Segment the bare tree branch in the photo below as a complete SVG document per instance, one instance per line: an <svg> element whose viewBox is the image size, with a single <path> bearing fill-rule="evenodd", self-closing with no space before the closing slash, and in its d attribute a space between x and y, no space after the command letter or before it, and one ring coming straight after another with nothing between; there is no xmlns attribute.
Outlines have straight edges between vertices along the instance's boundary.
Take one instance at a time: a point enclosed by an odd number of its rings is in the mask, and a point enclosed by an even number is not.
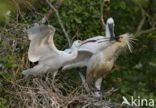
<svg viewBox="0 0 156 108"><path fill-rule="evenodd" d="M43 17L41 21L43 24L46 23L46 22L50 17L51 16L53 15L54 11L53 9L50 9L48 13L49 14L47 14ZM54 4L54 8L57 10L61 7L64 1L65 0L59 0Z"/></svg>
<svg viewBox="0 0 156 108"><path fill-rule="evenodd" d="M141 11L142 17L142 18L139 24L135 33L137 35L141 30L145 22L146 18L145 12L141 5L137 3L137 4Z"/></svg>
<svg viewBox="0 0 156 108"><path fill-rule="evenodd" d="M143 26L146 21L147 16L149 19L150 16L149 15L143 8L140 4L137 4L139 7L141 11L142 17L142 18L139 24L135 33L136 38L137 37L141 35L149 33L155 31L156 29L155 25L153 24L151 28L144 30L142 30Z"/></svg>
<svg viewBox="0 0 156 108"><path fill-rule="evenodd" d="M107 18L109 15L109 8L110 0L102 0L101 7L101 13L100 11L101 15L100 19L101 21L102 29L105 30L105 22Z"/></svg>
<svg viewBox="0 0 156 108"><path fill-rule="evenodd" d="M146 34L151 32L156 31L156 27L152 27L152 28L144 30L141 31L134 35L137 37L141 35Z"/></svg>
<svg viewBox="0 0 156 108"><path fill-rule="evenodd" d="M146 17L144 15L142 19L140 22L138 27L137 28L136 34L137 32L138 34L139 30L140 32L145 22Z"/></svg>
<svg viewBox="0 0 156 108"><path fill-rule="evenodd" d="M51 8L52 9L53 9L56 15L60 25L66 38L68 42L69 46L71 46L71 41L67 32L66 31L62 21L57 10L49 1L50 0L46 0L46 1Z"/></svg>
<svg viewBox="0 0 156 108"><path fill-rule="evenodd" d="M19 16L21 16L21 17L25 22L25 19L21 12L20 7L17 1L16 0L12 0L16 7L17 13L17 17L16 15L17 19L17 23L18 21Z"/></svg>

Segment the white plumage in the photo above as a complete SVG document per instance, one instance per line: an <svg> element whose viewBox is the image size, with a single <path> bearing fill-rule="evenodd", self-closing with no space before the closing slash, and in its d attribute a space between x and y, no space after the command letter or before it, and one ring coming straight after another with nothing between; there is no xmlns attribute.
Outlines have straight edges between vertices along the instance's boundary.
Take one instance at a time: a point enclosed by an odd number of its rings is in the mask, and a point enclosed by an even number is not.
<svg viewBox="0 0 156 108"><path fill-rule="evenodd" d="M63 68L63 70L70 69L76 67L83 67L87 66L88 63L90 58L91 58L91 56L100 51L105 49L106 48L110 45L111 45L112 42L111 39L114 38L114 33L110 33L113 32L114 32L114 22L112 18L109 18L106 23L106 36L98 36L84 40L80 46L78 50L78 56L72 61L68 63L70 64L65 65ZM71 49L67 49L64 51L69 52L70 52Z"/></svg>
<svg viewBox="0 0 156 108"><path fill-rule="evenodd" d="M63 51L57 49L55 46L53 39L55 31L55 28L51 26L41 25L36 24L36 25L27 31L29 39L31 40L29 49L28 53L28 57L31 62L34 62L39 61L39 64L35 66L32 68L25 70L22 72L25 76L32 75L37 75L45 73L48 71L55 72L57 72L59 68L63 67L63 71L64 70L76 67L82 67L87 66L87 73L88 75L90 71L91 73L92 68L96 68L95 66L101 63L102 65L105 61L105 59L101 59L103 56L101 52L102 50L104 53L105 49L108 49L113 43L115 38L114 31L114 20L111 18L109 18L106 23L106 36L98 36L81 41L78 40L74 42L71 48L67 49ZM97 77L96 81L95 82L95 87L99 90L101 90L101 87L102 77Z"/></svg>
<svg viewBox="0 0 156 108"><path fill-rule="evenodd" d="M41 25L40 26L36 24L34 27L28 30L28 36L30 40L31 40L29 49L28 53L28 57L30 61L34 62L39 61L38 65L34 66L34 67L23 71L22 74L26 75L24 76L33 75L37 75L45 73L48 71L54 72L56 71L67 63L73 60L77 57L78 49L78 48L80 45L81 41L77 40L78 41L74 41L73 45L71 48L71 53L68 53L64 51L58 50L55 46L53 41L53 37L55 32L55 28L51 26Z"/></svg>

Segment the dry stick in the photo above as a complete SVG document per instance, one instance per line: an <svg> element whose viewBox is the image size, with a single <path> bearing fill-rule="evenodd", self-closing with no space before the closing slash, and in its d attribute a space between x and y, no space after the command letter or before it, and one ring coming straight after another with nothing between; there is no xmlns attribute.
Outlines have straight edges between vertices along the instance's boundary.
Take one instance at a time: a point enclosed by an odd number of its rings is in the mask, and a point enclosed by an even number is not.
<svg viewBox="0 0 156 108"><path fill-rule="evenodd" d="M50 9L48 13L49 14L46 14L42 19L41 21L44 25L46 22L46 20L47 22L49 18L54 15L53 12L54 12L53 9ZM57 9L58 10L62 5L64 1L65 0L58 0L54 5L55 9Z"/></svg>
<svg viewBox="0 0 156 108"><path fill-rule="evenodd" d="M109 8L110 0L102 0L101 9L101 13L100 11L101 15L100 19L101 21L102 29L105 30L105 21L109 15Z"/></svg>
<svg viewBox="0 0 156 108"><path fill-rule="evenodd" d="M87 83L86 82L84 75L80 72L79 73L80 77L83 85L85 89L89 94L90 92L90 90Z"/></svg>
<svg viewBox="0 0 156 108"><path fill-rule="evenodd" d="M71 42L69 36L66 31L62 21L57 10L56 9L49 1L50 0L46 0L46 1L48 4L54 11L56 15L60 25L66 38L68 42L69 46L71 46Z"/></svg>
<svg viewBox="0 0 156 108"><path fill-rule="evenodd" d="M145 22L146 17L144 15L142 19L140 22L138 27L137 28L136 34L141 31L142 28Z"/></svg>
<svg viewBox="0 0 156 108"><path fill-rule="evenodd" d="M146 18L145 12L141 6L142 5L138 4L139 8L141 9L142 19L139 24L137 28L137 30L135 34L136 35L140 32L145 22Z"/></svg>
<svg viewBox="0 0 156 108"><path fill-rule="evenodd" d="M17 12L17 23L18 21L18 20L19 14L24 21L25 21L25 19L21 12L19 5L16 1L17 0L12 0L15 4Z"/></svg>
<svg viewBox="0 0 156 108"><path fill-rule="evenodd" d="M105 25L103 12L104 0L103 0L101 6L101 10L100 14L101 12L101 17L100 17L102 29L105 30Z"/></svg>
<svg viewBox="0 0 156 108"><path fill-rule="evenodd" d="M135 35L137 37L143 34L145 34L155 31L156 29L155 25L153 26L151 26L153 27L145 30L142 30L142 28L145 22L147 16L148 18L149 16L147 12L146 12L140 4L137 4L141 10L142 15L142 19L139 24L137 28L137 32L136 30Z"/></svg>
<svg viewBox="0 0 156 108"><path fill-rule="evenodd" d="M137 33L136 37L140 36L141 35L146 34L151 32L156 31L156 27L152 27L152 28L144 30L142 30L138 33Z"/></svg>

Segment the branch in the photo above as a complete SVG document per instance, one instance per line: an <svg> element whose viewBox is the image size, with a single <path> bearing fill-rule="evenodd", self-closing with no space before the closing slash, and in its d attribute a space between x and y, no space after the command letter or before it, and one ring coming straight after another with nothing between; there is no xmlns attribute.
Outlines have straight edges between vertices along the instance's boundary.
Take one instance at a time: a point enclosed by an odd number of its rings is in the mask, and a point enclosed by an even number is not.
<svg viewBox="0 0 156 108"><path fill-rule="evenodd" d="M101 6L101 17L100 15L101 24L103 31L105 29L105 25L103 12L104 0L103 0Z"/></svg>
<svg viewBox="0 0 156 108"><path fill-rule="evenodd" d="M105 30L105 22L107 18L109 15L109 8L110 0L102 0L101 7L101 15L100 19L101 21L102 29Z"/></svg>
<svg viewBox="0 0 156 108"><path fill-rule="evenodd" d="M21 12L20 7L17 1L13 0L12 0L15 4L17 12L17 17L16 15L17 19L17 23L18 21L18 20L19 14L24 21L25 21L25 19Z"/></svg>
<svg viewBox="0 0 156 108"><path fill-rule="evenodd" d="M136 35L136 37L137 37L141 35L146 34L151 32L156 31L156 27L152 27L152 28L144 30L141 31L134 35Z"/></svg>
<svg viewBox="0 0 156 108"><path fill-rule="evenodd" d="M136 34L138 34L141 30L145 22L146 17L145 12L141 5L137 3L137 4L141 11L142 17L142 18L139 24L135 33Z"/></svg>
<svg viewBox="0 0 156 108"><path fill-rule="evenodd" d="M50 9L47 15L45 15L42 19L41 21L44 25L46 22L46 20L47 22L50 17L51 16L52 16L54 11L52 10L54 9ZM65 0L59 0L54 4L54 8L57 10L61 7L64 1Z"/></svg>
<svg viewBox="0 0 156 108"><path fill-rule="evenodd" d="M60 25L66 38L68 42L69 46L71 46L71 42L69 36L66 31L62 21L57 10L49 1L50 0L46 0L46 1L51 8L52 9L53 9L56 15Z"/></svg>
<svg viewBox="0 0 156 108"><path fill-rule="evenodd" d="M155 31L156 29L155 25L154 24L151 28L144 30L142 30L142 28L145 22L147 17L149 17L149 15L143 8L140 4L137 4L139 7L141 11L142 15L142 19L139 24L137 28L137 32L136 30L135 35L137 37L141 35L149 33Z"/></svg>
<svg viewBox="0 0 156 108"><path fill-rule="evenodd" d="M83 85L85 89L89 94L90 90L87 83L86 82L85 77L80 71L79 74Z"/></svg>
<svg viewBox="0 0 156 108"><path fill-rule="evenodd" d="M146 17L144 15L137 28L137 29L136 33L140 32L145 22Z"/></svg>

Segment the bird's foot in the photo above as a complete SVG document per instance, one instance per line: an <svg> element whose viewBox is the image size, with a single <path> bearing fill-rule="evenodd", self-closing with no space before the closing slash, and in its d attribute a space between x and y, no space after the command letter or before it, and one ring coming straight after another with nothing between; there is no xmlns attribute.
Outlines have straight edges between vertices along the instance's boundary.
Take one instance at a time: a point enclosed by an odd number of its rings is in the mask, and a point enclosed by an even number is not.
<svg viewBox="0 0 156 108"><path fill-rule="evenodd" d="M94 96L97 98L98 98L102 99L103 95L103 94L101 90L97 90L94 92Z"/></svg>
<svg viewBox="0 0 156 108"><path fill-rule="evenodd" d="M100 90L96 90L93 92L93 96L96 98L101 100L103 97L103 92Z"/></svg>

